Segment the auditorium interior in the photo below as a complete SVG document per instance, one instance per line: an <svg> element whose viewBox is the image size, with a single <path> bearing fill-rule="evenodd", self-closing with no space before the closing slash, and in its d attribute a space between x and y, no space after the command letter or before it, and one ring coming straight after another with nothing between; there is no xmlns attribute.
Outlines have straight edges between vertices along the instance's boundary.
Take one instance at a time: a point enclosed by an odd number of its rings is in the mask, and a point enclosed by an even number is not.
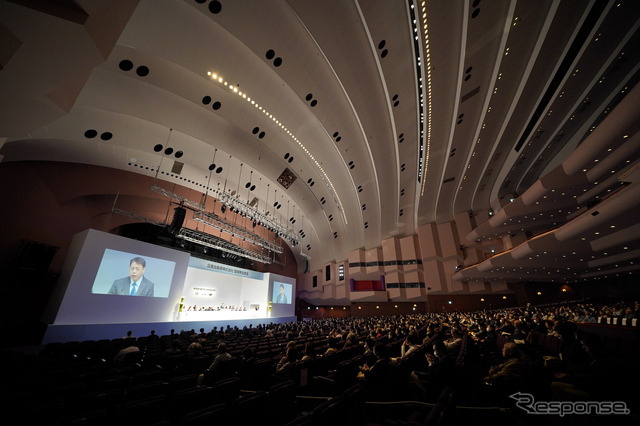
<svg viewBox="0 0 640 426"><path fill-rule="evenodd" d="M148 424L152 425L257 424L451 425L479 421L528 425L615 425L639 423L640 338L640 214L640 2L632 0L330 0L7 0L0 3L0 176L1 209L0 272L6 320L2 341L2 402L37 423L63 425ZM93 238L136 253L147 247L156 276L154 297L118 297L99 281L109 261L106 246L89 246ZM519 370L495 373L513 361Z"/></svg>

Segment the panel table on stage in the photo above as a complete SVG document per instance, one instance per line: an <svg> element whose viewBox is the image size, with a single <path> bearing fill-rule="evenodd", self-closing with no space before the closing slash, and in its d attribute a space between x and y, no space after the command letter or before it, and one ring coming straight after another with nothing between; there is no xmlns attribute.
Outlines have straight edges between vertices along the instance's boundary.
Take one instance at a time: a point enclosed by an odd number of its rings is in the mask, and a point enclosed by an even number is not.
<svg viewBox="0 0 640 426"><path fill-rule="evenodd" d="M237 320L263 317L259 311L251 310L241 310L221 309L223 310L201 311L184 311L179 314L178 321L205 321L228 320Z"/></svg>

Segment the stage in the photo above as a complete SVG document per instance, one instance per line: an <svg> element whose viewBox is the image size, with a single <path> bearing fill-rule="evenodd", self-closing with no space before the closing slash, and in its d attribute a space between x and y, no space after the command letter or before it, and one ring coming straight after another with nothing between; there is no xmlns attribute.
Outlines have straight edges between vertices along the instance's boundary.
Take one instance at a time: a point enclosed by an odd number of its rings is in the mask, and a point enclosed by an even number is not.
<svg viewBox="0 0 640 426"><path fill-rule="evenodd" d="M41 344L119 339L131 331L134 337L149 336L152 330L159 336L193 330L197 332L202 328L209 333L215 326L219 329L292 322L296 320L294 301L296 278L243 269L191 256L186 252L89 229L74 236L58 281L41 320L47 325ZM129 268L132 262L142 268L143 278L131 276ZM141 281L139 293L129 289L132 282ZM125 291L115 285L122 282L126 284ZM143 284L147 286L142 293Z"/></svg>
<svg viewBox="0 0 640 426"><path fill-rule="evenodd" d="M155 334L159 336L170 334L172 329L178 334L183 330L187 331L193 329L198 333L201 327L207 332L211 331L214 327L227 329L227 326L240 328L247 327L255 327L259 325L282 324L296 321L296 316L266 317L251 317L250 312L185 312L186 316L180 316L179 321L167 322L97 324L73 324L69 325L57 324L48 325L42 341L43 345L50 343L62 343L74 341L80 342L90 340L114 339L123 337L131 330L133 337L142 337L150 335L151 330L155 330Z"/></svg>

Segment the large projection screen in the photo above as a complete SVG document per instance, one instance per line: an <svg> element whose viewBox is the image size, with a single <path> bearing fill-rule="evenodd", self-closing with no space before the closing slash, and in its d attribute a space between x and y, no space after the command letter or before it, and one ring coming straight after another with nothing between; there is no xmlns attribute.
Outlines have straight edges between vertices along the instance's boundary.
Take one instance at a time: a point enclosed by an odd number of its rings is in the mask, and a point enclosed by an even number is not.
<svg viewBox="0 0 640 426"><path fill-rule="evenodd" d="M189 254L179 251L90 229L75 236L59 282L60 289L56 294L63 296L52 323L56 325L85 324L104 324L171 321L180 301L189 260ZM129 276L132 259L145 263L144 267L133 262L143 272L137 295L129 295ZM126 290L115 290L126 286ZM56 303L55 297L51 302Z"/></svg>

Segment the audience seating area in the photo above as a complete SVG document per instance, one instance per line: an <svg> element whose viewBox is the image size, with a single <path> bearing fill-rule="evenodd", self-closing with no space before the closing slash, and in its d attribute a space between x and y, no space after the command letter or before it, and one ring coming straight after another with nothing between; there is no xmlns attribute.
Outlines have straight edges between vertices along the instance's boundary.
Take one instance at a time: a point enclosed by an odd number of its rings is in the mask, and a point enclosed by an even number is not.
<svg viewBox="0 0 640 426"><path fill-rule="evenodd" d="M576 322L575 309L584 309L584 302L486 312L431 314L367 318L329 319L241 329L184 330L176 334L48 344L35 352L3 351L2 404L28 423L58 425L185 425L224 424L314 425L339 424L362 425L441 425L483 421L496 423L538 424L541 416L530 415L514 405L513 392L527 392L540 401L564 401L595 400L605 397L626 402L632 414L615 421L630 420L637 424L639 404L634 392L625 390L624 382L637 384L640 353L637 328L630 320L621 325ZM413 371L428 371L427 354L434 354L434 342L446 341L455 366L444 381L421 390L410 380ZM511 384L485 383L490 367L504 362L503 347L515 343L524 372ZM571 382L577 376L608 387L605 392L572 392L570 385L590 390L589 384ZM360 368L365 364L371 367L379 362L389 364L383 375L359 377ZM219 352L223 342L229 355L220 368L206 372ZM286 369L278 367L292 345L296 350L296 358ZM594 359L605 362L605 375L589 376ZM411 334L418 335L416 348L402 355ZM601 416L583 416L589 425L612 419ZM547 417L545 423L570 424L560 417ZM495 339L488 338L483 329L489 325L495 327ZM310 347L318 355L303 358ZM453 331L460 332L461 338L455 343Z"/></svg>

